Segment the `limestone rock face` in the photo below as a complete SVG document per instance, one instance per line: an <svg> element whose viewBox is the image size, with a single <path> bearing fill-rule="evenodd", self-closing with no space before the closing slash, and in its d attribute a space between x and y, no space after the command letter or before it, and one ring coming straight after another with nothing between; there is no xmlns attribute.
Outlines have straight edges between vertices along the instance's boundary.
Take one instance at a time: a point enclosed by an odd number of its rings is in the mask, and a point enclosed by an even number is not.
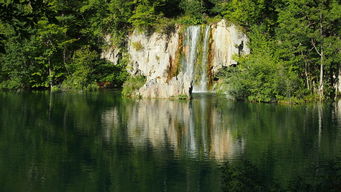
<svg viewBox="0 0 341 192"><path fill-rule="evenodd" d="M109 49L104 50L101 54L101 58L105 59L111 62L115 65L118 64L120 57L120 49L119 49L112 47L107 48ZM108 42L110 41L111 37L112 36L108 35L105 37L105 41Z"/></svg>
<svg viewBox="0 0 341 192"><path fill-rule="evenodd" d="M233 54L238 56L250 54L250 50L247 45L249 41L247 37L237 26L233 24L228 24L224 19L218 23L211 26L212 30L212 37L213 41L212 46L213 59L212 64L213 67L212 72L215 73L221 68L225 66L236 65L237 63L233 58Z"/></svg>
<svg viewBox="0 0 341 192"><path fill-rule="evenodd" d="M130 63L127 69L131 75L140 75L145 76L147 80L144 86L138 90L137 94L144 98L165 98L176 97L182 95L190 96L194 84L199 84L198 81L208 81L199 83L202 85L208 84L209 78L218 72L223 67L238 64L233 59L233 54L238 56L249 54L250 51L247 45L249 40L246 36L236 25L227 23L224 19L218 23L204 26L191 26L186 28L182 26L177 26L174 32L167 34L156 33L148 34L135 31L129 35L127 51L130 56ZM112 49L107 51L101 55L114 63L118 62L119 51ZM209 33L206 32L209 27ZM201 78L202 74L206 76Z"/></svg>
<svg viewBox="0 0 341 192"><path fill-rule="evenodd" d="M118 62L120 58L120 50L118 49L110 48L101 53L101 58L103 58L113 63L114 65L118 64Z"/></svg>
<svg viewBox="0 0 341 192"><path fill-rule="evenodd" d="M165 98L174 97L180 95L185 95L189 96L190 92L189 91L191 85L190 81L183 81L183 74L179 74L175 77L170 77L169 74L176 61L177 53L179 49L181 38L179 30L181 29L178 27L175 32L168 35L167 34L153 33L150 37L146 34L135 31L129 38L128 49L130 56L131 63L127 71L133 75L144 75L147 79L146 84L140 89L138 94L145 98Z"/></svg>

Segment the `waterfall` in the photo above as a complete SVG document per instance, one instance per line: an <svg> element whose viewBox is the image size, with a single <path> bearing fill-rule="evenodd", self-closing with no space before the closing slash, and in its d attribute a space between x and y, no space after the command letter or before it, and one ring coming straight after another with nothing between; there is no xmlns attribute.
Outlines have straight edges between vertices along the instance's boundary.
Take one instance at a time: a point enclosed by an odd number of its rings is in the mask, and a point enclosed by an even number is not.
<svg viewBox="0 0 341 192"><path fill-rule="evenodd" d="M208 55L209 48L208 43L209 45L210 31L210 26L206 26L204 36L203 43L203 47L201 51L202 51L201 65L199 70L196 72L200 77L199 82L194 83L193 92L207 92L208 77L207 73Z"/></svg>
<svg viewBox="0 0 341 192"><path fill-rule="evenodd" d="M185 70L185 74L191 79L193 79L194 73L194 69L197 57L197 49L198 41L200 38L200 26L191 26L187 28L186 33L186 38L185 45L188 52L186 55L185 62L184 61Z"/></svg>
<svg viewBox="0 0 341 192"><path fill-rule="evenodd" d="M208 92L208 59L209 51L210 31L211 27L208 25L203 27L199 26L190 26L186 29L184 39L185 39L184 44L184 56L182 61L185 77L184 81L191 82L193 87L192 92Z"/></svg>

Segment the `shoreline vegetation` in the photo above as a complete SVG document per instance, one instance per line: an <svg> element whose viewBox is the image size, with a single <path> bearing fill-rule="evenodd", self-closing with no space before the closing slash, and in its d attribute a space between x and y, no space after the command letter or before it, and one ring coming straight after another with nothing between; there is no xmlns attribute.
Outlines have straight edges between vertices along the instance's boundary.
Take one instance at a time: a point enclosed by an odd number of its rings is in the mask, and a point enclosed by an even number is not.
<svg viewBox="0 0 341 192"><path fill-rule="evenodd" d="M221 70L216 76L219 81L215 91L219 93L226 93L237 100L245 100L253 102L278 103L299 103L336 100L339 96L339 76L341 57L341 3L336 0L273 0L269 1L261 0L226 1L222 0L105 0L69 1L61 0L39 1L24 0L19 2L8 0L0 2L0 90L47 90L91 90L101 88L123 88L123 95L132 96L133 90L142 86L145 79L141 77L130 77L126 69L129 62L129 57L126 49L128 36L135 29L151 33L155 32L166 33L172 32L177 24L186 26L213 23L225 19L241 27L250 39L251 54L243 57L235 58L238 63L237 67L229 67ZM117 66L101 58L101 53L109 47L119 48L123 52ZM105 39L109 34L111 38L109 45ZM140 44L136 43L136 48L143 49ZM180 95L179 99L187 99Z"/></svg>

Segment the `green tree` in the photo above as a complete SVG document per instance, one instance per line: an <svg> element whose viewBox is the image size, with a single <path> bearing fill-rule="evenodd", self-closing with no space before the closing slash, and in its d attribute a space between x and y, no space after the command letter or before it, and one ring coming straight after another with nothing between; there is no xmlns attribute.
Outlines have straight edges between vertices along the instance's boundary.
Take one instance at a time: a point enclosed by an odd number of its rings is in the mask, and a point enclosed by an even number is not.
<svg viewBox="0 0 341 192"><path fill-rule="evenodd" d="M91 50L90 50L89 46L86 46L76 51L75 52L71 63L67 65L67 68L71 75L69 75L67 79L64 83L64 87L67 88L71 88L82 89L86 88L89 84L93 83L93 80L91 75L94 73L96 62L98 55L95 51Z"/></svg>
<svg viewBox="0 0 341 192"><path fill-rule="evenodd" d="M335 1L317 1L307 0L295 1L289 0L286 7L279 9L279 16L278 20L279 24L279 28L277 31L277 36L281 43L279 52L280 51L283 59L287 61L289 65L296 68L301 75L306 78L306 87L312 91L318 93L320 98L331 97L335 94L334 88L338 74L338 63L340 63L340 56L338 56L340 51L340 26L336 23L340 23L340 13L336 11L340 8L340 4ZM328 90L326 94L326 89Z"/></svg>
<svg viewBox="0 0 341 192"><path fill-rule="evenodd" d="M133 12L133 15L130 17L129 22L135 27L142 30L151 28L158 20L162 15L162 13L161 12L157 12L158 7L162 6L164 2L164 0L153 0L155 1L147 0L138 0L134 2L136 6Z"/></svg>
<svg viewBox="0 0 341 192"><path fill-rule="evenodd" d="M59 53L59 44L62 40L67 29L65 28L49 22L47 18L42 18L42 20L38 21L37 32L37 39L43 51L41 56L36 57L36 60L41 67L47 69L48 75L46 81L41 85L34 85L39 86L48 87L52 88L55 83L58 82L58 78L63 77L63 68L66 66L61 65L58 56L55 55Z"/></svg>

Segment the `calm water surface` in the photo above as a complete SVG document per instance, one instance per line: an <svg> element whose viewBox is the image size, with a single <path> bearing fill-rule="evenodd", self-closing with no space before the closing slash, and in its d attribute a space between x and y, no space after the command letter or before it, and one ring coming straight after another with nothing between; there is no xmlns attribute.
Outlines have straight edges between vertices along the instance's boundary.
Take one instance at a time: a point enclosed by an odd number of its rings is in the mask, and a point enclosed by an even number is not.
<svg viewBox="0 0 341 192"><path fill-rule="evenodd" d="M35 192L48 191L172 191L339 191L341 187L341 105L335 104L288 106L232 102L220 97L208 95L194 95L193 101L149 100L135 101L121 98L120 93L113 91L102 91L93 93L0 93L0 191L31 191Z"/></svg>

